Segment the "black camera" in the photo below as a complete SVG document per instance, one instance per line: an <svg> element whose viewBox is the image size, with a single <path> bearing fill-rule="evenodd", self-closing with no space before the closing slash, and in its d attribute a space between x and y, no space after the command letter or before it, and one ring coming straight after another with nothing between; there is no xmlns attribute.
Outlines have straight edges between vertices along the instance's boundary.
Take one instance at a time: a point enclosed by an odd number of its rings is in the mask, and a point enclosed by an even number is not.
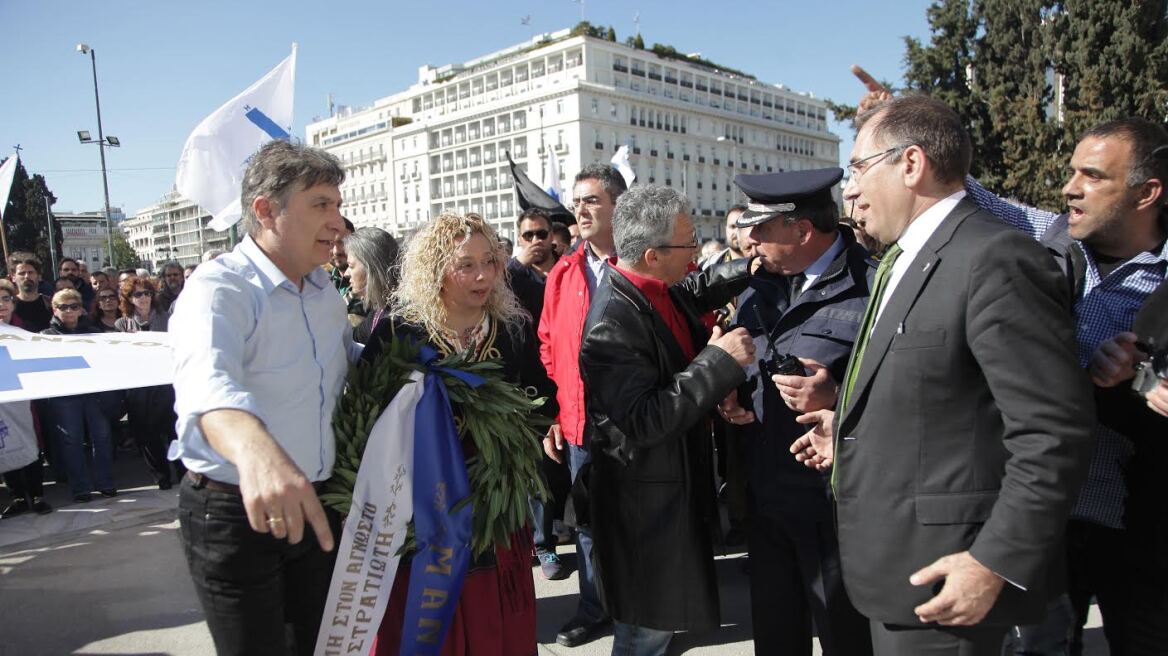
<svg viewBox="0 0 1168 656"><path fill-rule="evenodd" d="M1149 339L1147 343L1137 342L1135 347L1150 357L1136 366L1135 376L1132 383L1132 389L1142 396L1152 391L1162 381L1168 380L1168 348L1156 349L1153 340Z"/></svg>

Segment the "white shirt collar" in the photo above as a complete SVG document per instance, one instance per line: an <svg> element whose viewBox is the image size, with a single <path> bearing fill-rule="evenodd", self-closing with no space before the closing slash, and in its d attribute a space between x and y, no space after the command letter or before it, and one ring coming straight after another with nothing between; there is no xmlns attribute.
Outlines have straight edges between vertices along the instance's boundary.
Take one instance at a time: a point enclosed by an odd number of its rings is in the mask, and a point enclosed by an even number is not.
<svg viewBox="0 0 1168 656"><path fill-rule="evenodd" d="M910 224L897 242L903 251L899 259L910 263L943 221L966 195L966 191L962 189L948 197L942 199L926 210Z"/></svg>
<svg viewBox="0 0 1168 656"><path fill-rule="evenodd" d="M300 293L301 287L290 280L279 268L260 248L251 236L247 235L236 247L242 255L250 261L260 275L262 285L269 294L276 288L287 283L290 289ZM327 277L322 268L317 267L303 279L318 289L323 288L327 282ZM325 276L326 280L320 280L321 275Z"/></svg>
<svg viewBox="0 0 1168 656"><path fill-rule="evenodd" d="M874 330L894 291L910 266L929 239L966 194L966 190L961 190L939 201L920 215L910 224L897 242L903 251L893 264L872 329Z"/></svg>
<svg viewBox="0 0 1168 656"><path fill-rule="evenodd" d="M828 268L836 258L844 249L844 242L842 236L837 232L835 239L829 247L818 259L805 269L803 273L806 279L802 289L809 289L815 282Z"/></svg>

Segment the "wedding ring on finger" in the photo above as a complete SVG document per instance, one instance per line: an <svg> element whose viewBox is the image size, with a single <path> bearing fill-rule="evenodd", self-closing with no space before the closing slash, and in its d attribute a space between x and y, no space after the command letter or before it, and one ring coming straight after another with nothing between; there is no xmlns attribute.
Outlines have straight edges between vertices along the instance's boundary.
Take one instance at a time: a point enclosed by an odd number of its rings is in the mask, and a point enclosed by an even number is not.
<svg viewBox="0 0 1168 656"><path fill-rule="evenodd" d="M281 517L269 517L266 521L269 528L274 530L279 527L284 523L284 519Z"/></svg>

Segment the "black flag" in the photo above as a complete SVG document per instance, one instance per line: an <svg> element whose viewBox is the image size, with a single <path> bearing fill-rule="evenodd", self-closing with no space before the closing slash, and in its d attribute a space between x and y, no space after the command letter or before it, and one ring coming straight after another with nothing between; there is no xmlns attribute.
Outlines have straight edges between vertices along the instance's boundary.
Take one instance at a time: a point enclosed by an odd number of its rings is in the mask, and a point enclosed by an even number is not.
<svg viewBox="0 0 1168 656"><path fill-rule="evenodd" d="M552 221L569 225L576 224L575 216L553 197L529 179L523 170L518 168L507 151L507 156L513 179L518 204L522 211L533 207L547 211Z"/></svg>

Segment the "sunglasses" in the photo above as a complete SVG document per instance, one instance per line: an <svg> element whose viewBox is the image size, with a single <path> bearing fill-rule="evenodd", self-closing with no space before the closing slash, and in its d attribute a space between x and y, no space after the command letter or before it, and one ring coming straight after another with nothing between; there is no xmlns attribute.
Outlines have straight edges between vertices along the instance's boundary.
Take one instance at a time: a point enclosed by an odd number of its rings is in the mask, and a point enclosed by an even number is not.
<svg viewBox="0 0 1168 656"><path fill-rule="evenodd" d="M79 303L69 303L67 304L59 304L55 305L56 309L63 311L79 311L82 309L82 305Z"/></svg>
<svg viewBox="0 0 1168 656"><path fill-rule="evenodd" d="M155 292L147 290L140 290L139 291L135 291L130 295L134 298L153 297Z"/></svg>
<svg viewBox="0 0 1168 656"><path fill-rule="evenodd" d="M525 241L533 241L533 239L543 240L547 239L549 235L549 231L544 229L540 229L536 230L532 230L521 233L521 238Z"/></svg>
<svg viewBox="0 0 1168 656"><path fill-rule="evenodd" d="M98 296L100 301L104 301L117 300L117 296L113 294L102 294Z"/></svg>

